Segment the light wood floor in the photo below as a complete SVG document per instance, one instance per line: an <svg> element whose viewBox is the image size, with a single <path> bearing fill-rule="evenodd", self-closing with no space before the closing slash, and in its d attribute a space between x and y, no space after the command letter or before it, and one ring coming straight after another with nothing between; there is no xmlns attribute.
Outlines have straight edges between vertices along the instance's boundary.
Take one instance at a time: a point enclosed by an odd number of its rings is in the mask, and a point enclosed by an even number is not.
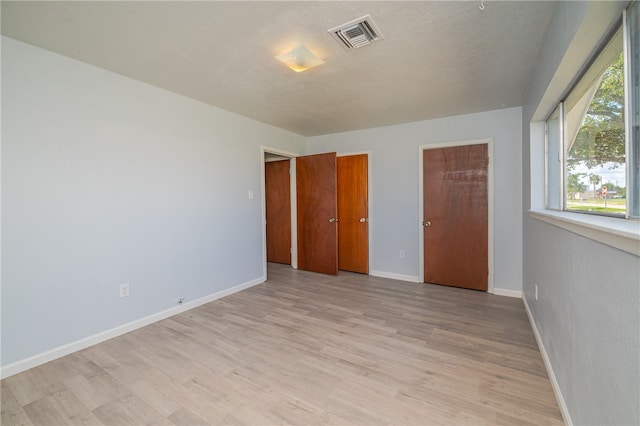
<svg viewBox="0 0 640 426"><path fill-rule="evenodd" d="M72 424L151 425L242 424L255 425L278 424L352 424L367 425L496 424L501 425L562 424L561 417L521 300L472 291L431 285L420 285L342 272L337 278L299 271L281 265L269 264L269 282L235 294L3 380L2 385L2 425L25 424L54 425Z"/></svg>

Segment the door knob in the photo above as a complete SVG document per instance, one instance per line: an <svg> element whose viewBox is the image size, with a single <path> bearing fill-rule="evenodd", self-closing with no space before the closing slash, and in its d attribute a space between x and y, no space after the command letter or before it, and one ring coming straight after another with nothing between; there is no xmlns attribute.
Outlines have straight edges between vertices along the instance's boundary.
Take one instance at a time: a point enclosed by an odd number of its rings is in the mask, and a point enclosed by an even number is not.
<svg viewBox="0 0 640 426"><path fill-rule="evenodd" d="M360 218L359 221L360 223L364 223L368 220L367 219L363 217L364 218Z"/></svg>
<svg viewBox="0 0 640 426"><path fill-rule="evenodd" d="M332 218L330 219L329 220L330 223L338 222L338 219L336 218Z"/></svg>
<svg viewBox="0 0 640 426"><path fill-rule="evenodd" d="M423 224L424 227L431 227L431 222L429 221L424 221Z"/></svg>

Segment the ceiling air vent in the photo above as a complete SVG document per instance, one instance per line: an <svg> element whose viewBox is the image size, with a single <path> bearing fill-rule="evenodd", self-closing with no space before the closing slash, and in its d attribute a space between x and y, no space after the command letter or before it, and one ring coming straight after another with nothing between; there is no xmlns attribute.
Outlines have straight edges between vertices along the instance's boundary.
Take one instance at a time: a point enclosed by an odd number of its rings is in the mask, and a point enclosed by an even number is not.
<svg viewBox="0 0 640 426"><path fill-rule="evenodd" d="M376 41L382 40L384 38L375 23L369 15L365 16L328 30L328 31L338 42L342 46L346 49L356 49L370 44Z"/></svg>

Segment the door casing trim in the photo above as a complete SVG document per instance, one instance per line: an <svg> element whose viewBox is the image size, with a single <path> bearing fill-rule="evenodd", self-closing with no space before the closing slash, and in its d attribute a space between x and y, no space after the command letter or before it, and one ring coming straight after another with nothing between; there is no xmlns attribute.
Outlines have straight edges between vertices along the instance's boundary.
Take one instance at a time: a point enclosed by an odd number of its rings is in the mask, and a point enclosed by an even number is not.
<svg viewBox="0 0 640 426"><path fill-rule="evenodd" d="M262 236L263 258L263 279L267 280L267 263L266 240L266 196L265 171L266 153L274 154L289 158L290 164L290 173L291 229L291 266L297 270L297 221L296 208L297 202L296 187L295 164L296 158L299 154L283 150L262 145L260 148L261 156L261 200Z"/></svg>
<svg viewBox="0 0 640 426"><path fill-rule="evenodd" d="M493 294L494 292L494 185L493 154L494 140L491 138L484 139L457 141L429 144L420 145L418 153L419 163L419 174L418 205L419 215L418 219L419 253L419 282L424 283L424 233L422 224L424 220L423 202L424 200L424 168L423 151L433 149L483 144L487 144L487 152L489 159L487 171L488 234L488 287L487 292Z"/></svg>

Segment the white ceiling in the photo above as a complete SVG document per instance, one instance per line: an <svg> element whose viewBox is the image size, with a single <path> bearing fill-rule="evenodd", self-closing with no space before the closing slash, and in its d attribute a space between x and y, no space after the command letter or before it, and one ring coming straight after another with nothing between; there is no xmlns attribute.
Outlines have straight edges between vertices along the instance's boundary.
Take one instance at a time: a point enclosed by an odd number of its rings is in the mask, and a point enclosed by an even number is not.
<svg viewBox="0 0 640 426"><path fill-rule="evenodd" d="M295 2L273 1L168 1L114 2L2 1L2 34L148 83L305 136L319 135L522 105L531 76L554 10L555 2L527 1L485 1L485 10L480 10L481 1L385 1ZM352 51L345 51L326 30L367 14L371 15L386 39L380 42ZM303 44L327 63L304 73L294 73L272 57Z"/></svg>

